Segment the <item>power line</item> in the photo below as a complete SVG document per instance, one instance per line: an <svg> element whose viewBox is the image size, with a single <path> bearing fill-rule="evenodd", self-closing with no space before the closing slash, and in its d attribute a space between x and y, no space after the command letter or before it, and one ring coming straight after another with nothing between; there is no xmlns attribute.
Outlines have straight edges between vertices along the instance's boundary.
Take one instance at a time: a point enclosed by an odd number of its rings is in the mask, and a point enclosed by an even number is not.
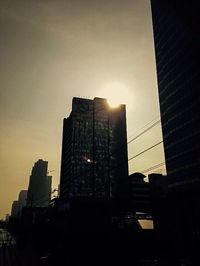
<svg viewBox="0 0 200 266"><path fill-rule="evenodd" d="M161 144L163 141L161 141L157 143L146 149L139 153L128 159L128 161L130 161L141 155L146 152ZM104 172L98 174L102 174L112 171L110 170L115 170L113 169L118 168L128 162L125 160L123 161L121 161L118 165L105 170Z"/></svg>
<svg viewBox="0 0 200 266"><path fill-rule="evenodd" d="M128 159L128 161L132 160L146 152L161 144L163 141L161 141L157 143L146 149L139 153ZM120 162L117 164L117 165L105 170L104 172L100 173L99 174L99 175L103 175L104 173L108 173L117 168L118 168L127 163L127 161L125 160Z"/></svg>
<svg viewBox="0 0 200 266"><path fill-rule="evenodd" d="M141 136L157 125L162 121L160 120L158 120L149 127L143 131L127 142L127 146L128 145ZM121 150L122 150L126 147L125 146L124 144L123 146L119 147L115 152L105 156L105 158L109 156L113 155Z"/></svg>
<svg viewBox="0 0 200 266"><path fill-rule="evenodd" d="M164 141L161 141L157 143L148 148L141 152L128 159L128 161L130 161L141 155L146 152L157 146L163 142Z"/></svg>
<svg viewBox="0 0 200 266"><path fill-rule="evenodd" d="M133 137L133 135L134 137L136 133L142 130L147 126L153 122L153 121L158 119L159 117L160 116L156 116L156 117L147 123L139 129L134 132L135 133L131 135L126 139L129 139ZM160 119L159 120L160 122Z"/></svg>
<svg viewBox="0 0 200 266"><path fill-rule="evenodd" d="M137 135L129 141L126 143L129 144L141 136L154 127L158 124L159 124L161 120L156 121L153 125L152 125Z"/></svg>
<svg viewBox="0 0 200 266"><path fill-rule="evenodd" d="M127 142L127 146L128 145L141 136L147 132L158 124L159 124L161 120L159 120L157 121L149 127L143 131L139 134L137 135L133 138ZM109 154L105 154L103 159L105 159L116 154L121 150L121 151L127 147L125 145L121 145L116 151L115 149L115 152ZM148 125L150 123L149 121Z"/></svg>

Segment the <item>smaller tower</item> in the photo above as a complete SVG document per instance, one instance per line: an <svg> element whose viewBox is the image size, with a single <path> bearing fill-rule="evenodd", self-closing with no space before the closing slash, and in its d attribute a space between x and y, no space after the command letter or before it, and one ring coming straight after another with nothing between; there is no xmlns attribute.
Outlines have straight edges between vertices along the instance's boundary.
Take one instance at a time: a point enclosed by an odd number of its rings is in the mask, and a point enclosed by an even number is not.
<svg viewBox="0 0 200 266"><path fill-rule="evenodd" d="M49 203L49 201L51 197L51 188L52 178L51 176L47 176L47 172L48 162L41 159L39 159L34 165L32 169L32 172L30 177L28 190L27 199L27 206L36 207L47 207Z"/></svg>

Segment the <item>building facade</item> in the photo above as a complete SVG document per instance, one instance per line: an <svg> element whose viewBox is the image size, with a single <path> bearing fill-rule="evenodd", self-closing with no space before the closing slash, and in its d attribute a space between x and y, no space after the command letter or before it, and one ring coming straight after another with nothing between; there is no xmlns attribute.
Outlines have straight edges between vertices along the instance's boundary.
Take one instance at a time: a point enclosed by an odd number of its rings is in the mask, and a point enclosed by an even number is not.
<svg viewBox="0 0 200 266"><path fill-rule="evenodd" d="M94 100L79 98L73 98L72 109L70 116L64 119L63 126L62 161L61 162L60 198L81 197L107 198L119 196L125 193L125 180L127 180L128 174L127 146L126 123L126 114L125 105L120 105L116 108L110 108L106 99L98 98L94 98Z"/></svg>
<svg viewBox="0 0 200 266"><path fill-rule="evenodd" d="M18 202L19 214L18 214L20 219L21 216L23 207L25 207L27 204L27 192L29 191L25 190L21 190L18 197Z"/></svg>
<svg viewBox="0 0 200 266"><path fill-rule="evenodd" d="M48 162L41 159L39 159L34 165L32 169L32 172L30 177L28 190L27 197L27 206L36 207L47 207L51 198L51 188L52 178L51 176L47 176L47 172Z"/></svg>
<svg viewBox="0 0 200 266"><path fill-rule="evenodd" d="M172 1L167 1L151 0L154 36L157 73L159 95L161 116L165 155L169 186L173 190L178 190L196 186L200 181L200 110L200 93L199 89L200 79L200 69L199 65L200 59L200 24L199 7L197 1L182 1L178 0Z"/></svg>
<svg viewBox="0 0 200 266"><path fill-rule="evenodd" d="M136 211L145 211L145 212L149 211L150 207L150 194L149 183L144 181L145 175L141 173L137 172L135 173L134 173L129 176L130 188L130 198L133 203L135 206Z"/></svg>
<svg viewBox="0 0 200 266"><path fill-rule="evenodd" d="M179 0L169 1L151 0L153 26L157 72L158 86L164 147L166 163L168 188L167 205L161 206L165 211L165 224L168 225L163 230L163 244L168 241L171 251L171 255L174 251L177 256L186 256L194 260L198 258L198 247L200 243L200 155L200 92L199 88L200 80L200 69L199 65L200 59L200 9L197 1L191 1Z"/></svg>
<svg viewBox="0 0 200 266"><path fill-rule="evenodd" d="M21 190L19 194L18 199L20 207L21 210L24 206L26 206L27 198L27 192L29 191L25 190Z"/></svg>
<svg viewBox="0 0 200 266"><path fill-rule="evenodd" d="M17 201L13 201L11 209L11 218L14 219L18 219L19 217L19 202Z"/></svg>

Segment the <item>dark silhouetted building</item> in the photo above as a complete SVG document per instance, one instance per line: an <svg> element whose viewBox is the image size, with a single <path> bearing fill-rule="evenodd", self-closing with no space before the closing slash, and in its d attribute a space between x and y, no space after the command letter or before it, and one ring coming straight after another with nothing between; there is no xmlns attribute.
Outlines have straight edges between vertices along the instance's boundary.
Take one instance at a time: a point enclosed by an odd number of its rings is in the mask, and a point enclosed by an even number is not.
<svg viewBox="0 0 200 266"><path fill-rule="evenodd" d="M74 97L73 100L71 113L68 118L64 118L63 129L62 158L61 165L60 194L60 198L82 197L91 198L89 197L104 198L123 197L126 193L126 183L128 175L127 146L126 121L126 114L125 105L122 104L115 108L109 107L107 100L100 98L94 98L94 100L79 98Z"/></svg>
<svg viewBox="0 0 200 266"><path fill-rule="evenodd" d="M27 199L27 206L36 207L47 207L51 198L51 186L52 178L51 176L47 176L47 172L48 162L41 159L39 159L34 165L32 169L32 172L30 177L28 190Z"/></svg>
<svg viewBox="0 0 200 266"><path fill-rule="evenodd" d="M5 219L6 222L8 222L10 218L10 215L8 214L6 214Z"/></svg>
<svg viewBox="0 0 200 266"><path fill-rule="evenodd" d="M166 197L168 189L167 181L167 177L168 176L157 173L153 173L148 175L150 190L151 196L156 197Z"/></svg>
<svg viewBox="0 0 200 266"><path fill-rule="evenodd" d="M11 211L11 218L14 219L18 219L19 217L19 202L17 201L13 201Z"/></svg>
<svg viewBox="0 0 200 266"><path fill-rule="evenodd" d="M169 234L167 226L168 220L170 216L170 213L168 213L166 205L167 193L167 176L160 174L156 173L148 174L150 193L150 197L152 209L152 213L154 222L154 227L156 231L157 231L159 235L163 232L167 234Z"/></svg>
<svg viewBox="0 0 200 266"><path fill-rule="evenodd" d="M200 92L199 88L200 80L200 69L199 65L200 61L200 10L198 1L193 1L177 0L169 1L151 0L153 26L159 95L162 127L167 172L168 192L168 218L168 236L171 236L170 241L175 252L181 256L189 256L194 259L198 253L197 249L200 241L200 154Z"/></svg>
<svg viewBox="0 0 200 266"><path fill-rule="evenodd" d="M169 188L173 189L192 186L200 182L200 111L200 93L199 89L200 79L200 69L199 65L200 59L200 21L198 1L187 1L183 0L167 1L151 0L156 58L158 86L163 136L167 171L168 176Z"/></svg>
<svg viewBox="0 0 200 266"><path fill-rule="evenodd" d="M135 206L136 210L139 211L149 211L150 197L149 183L144 181L145 175L141 173L137 172L135 173L134 173L129 176L130 186L130 192L131 200Z"/></svg>
<svg viewBox="0 0 200 266"><path fill-rule="evenodd" d="M23 191L20 191L18 198L18 218L21 218L21 215L23 207L25 207L27 203L27 192L29 191L25 190L21 190Z"/></svg>
<svg viewBox="0 0 200 266"><path fill-rule="evenodd" d="M21 190L18 197L19 207L21 210L25 205L26 207L27 199L27 192L29 191L25 190Z"/></svg>
<svg viewBox="0 0 200 266"><path fill-rule="evenodd" d="M19 192L18 200L13 202L12 207L11 214L11 218L20 219L21 217L21 215L23 207L25 207L27 203L27 190L23 190Z"/></svg>

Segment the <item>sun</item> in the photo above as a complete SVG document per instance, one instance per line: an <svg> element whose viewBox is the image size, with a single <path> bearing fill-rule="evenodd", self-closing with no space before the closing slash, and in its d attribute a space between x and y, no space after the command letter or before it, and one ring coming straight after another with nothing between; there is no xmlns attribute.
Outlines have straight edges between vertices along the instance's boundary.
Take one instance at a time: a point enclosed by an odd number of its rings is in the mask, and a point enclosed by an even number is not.
<svg viewBox="0 0 200 266"><path fill-rule="evenodd" d="M109 106L112 108L117 108L122 102L120 104L119 100L112 98L108 98L106 97L108 101Z"/></svg>
<svg viewBox="0 0 200 266"><path fill-rule="evenodd" d="M121 83L117 82L113 82L104 86L99 92L99 96L107 99L110 106L110 107L115 108L119 106L121 104L126 104L127 109L130 109L133 103L133 92L125 85Z"/></svg>

